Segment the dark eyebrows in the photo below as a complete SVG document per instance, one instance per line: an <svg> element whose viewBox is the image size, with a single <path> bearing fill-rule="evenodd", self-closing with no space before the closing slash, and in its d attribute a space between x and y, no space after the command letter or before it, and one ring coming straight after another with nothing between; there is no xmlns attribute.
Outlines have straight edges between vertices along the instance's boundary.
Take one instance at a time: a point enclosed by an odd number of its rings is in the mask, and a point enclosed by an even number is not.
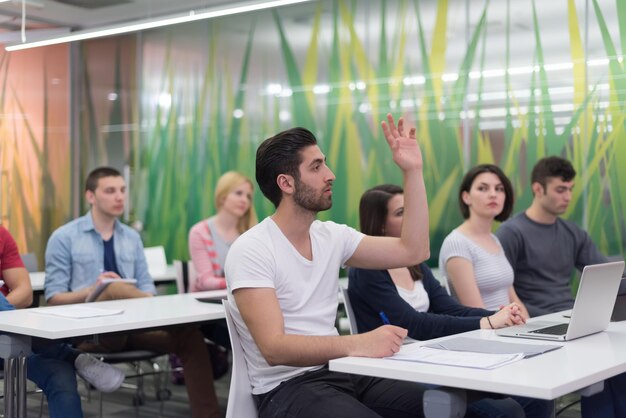
<svg viewBox="0 0 626 418"><path fill-rule="evenodd" d="M317 158L312 161L309 165L309 167L313 167L314 166L325 162L326 161L326 157L322 158Z"/></svg>

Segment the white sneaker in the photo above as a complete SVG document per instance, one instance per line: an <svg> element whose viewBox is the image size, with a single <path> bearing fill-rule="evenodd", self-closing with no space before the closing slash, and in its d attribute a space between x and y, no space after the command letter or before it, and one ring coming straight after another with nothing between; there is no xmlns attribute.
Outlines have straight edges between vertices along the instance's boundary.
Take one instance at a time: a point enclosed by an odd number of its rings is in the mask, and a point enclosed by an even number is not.
<svg viewBox="0 0 626 418"><path fill-rule="evenodd" d="M103 362L85 353L81 353L75 360L75 366L77 374L98 390L102 392L112 392L118 389L121 385L125 377L125 373L120 369L109 364Z"/></svg>

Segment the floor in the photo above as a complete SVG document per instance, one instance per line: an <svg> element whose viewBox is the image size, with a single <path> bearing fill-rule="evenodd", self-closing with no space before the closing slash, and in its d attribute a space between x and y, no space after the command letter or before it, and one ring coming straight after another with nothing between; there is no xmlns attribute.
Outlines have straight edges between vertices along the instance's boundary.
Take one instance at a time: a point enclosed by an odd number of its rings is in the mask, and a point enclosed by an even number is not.
<svg viewBox="0 0 626 418"><path fill-rule="evenodd" d="M146 399L144 405L137 408L133 406L133 398L135 391L129 388L123 388L112 394L104 394L103 401L103 416L114 418L129 418L133 417L148 418L157 418L190 417L186 393L184 386L175 386L169 383L167 387L172 393L171 398L162 404L156 398L155 390L151 383L153 378L146 378ZM80 389L83 399L83 407L85 418L99 417L99 393L91 391L91 401L85 386L81 384ZM221 410L224 417L227 402L230 377L228 373L216 382L216 388ZM38 393L28 396L28 417L38 417L41 397ZM580 408L579 403L559 414L559 418L575 418L580 417ZM571 395L560 399L557 405L557 411L577 398ZM45 402L43 417L48 417Z"/></svg>

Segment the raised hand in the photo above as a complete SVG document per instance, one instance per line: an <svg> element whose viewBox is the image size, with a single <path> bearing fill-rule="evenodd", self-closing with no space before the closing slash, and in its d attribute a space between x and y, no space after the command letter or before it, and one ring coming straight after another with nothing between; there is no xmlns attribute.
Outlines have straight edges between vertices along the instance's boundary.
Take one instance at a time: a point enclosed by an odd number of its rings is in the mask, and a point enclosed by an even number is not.
<svg viewBox="0 0 626 418"><path fill-rule="evenodd" d="M397 127L392 115L388 113L387 118L388 122L382 121L381 124L386 139L392 152L394 162L404 171L408 171L416 169L422 169L423 163L421 151L418 143L416 139L416 130L414 126L405 132L404 120L402 117L398 120Z"/></svg>

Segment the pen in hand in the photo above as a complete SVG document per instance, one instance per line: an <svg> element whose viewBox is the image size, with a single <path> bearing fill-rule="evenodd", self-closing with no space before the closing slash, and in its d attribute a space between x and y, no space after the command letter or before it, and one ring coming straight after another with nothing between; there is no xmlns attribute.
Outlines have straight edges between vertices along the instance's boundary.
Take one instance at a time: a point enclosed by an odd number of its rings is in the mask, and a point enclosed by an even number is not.
<svg viewBox="0 0 626 418"><path fill-rule="evenodd" d="M391 324L387 316L384 311L381 311L380 310L379 315L384 325L389 325Z"/></svg>

